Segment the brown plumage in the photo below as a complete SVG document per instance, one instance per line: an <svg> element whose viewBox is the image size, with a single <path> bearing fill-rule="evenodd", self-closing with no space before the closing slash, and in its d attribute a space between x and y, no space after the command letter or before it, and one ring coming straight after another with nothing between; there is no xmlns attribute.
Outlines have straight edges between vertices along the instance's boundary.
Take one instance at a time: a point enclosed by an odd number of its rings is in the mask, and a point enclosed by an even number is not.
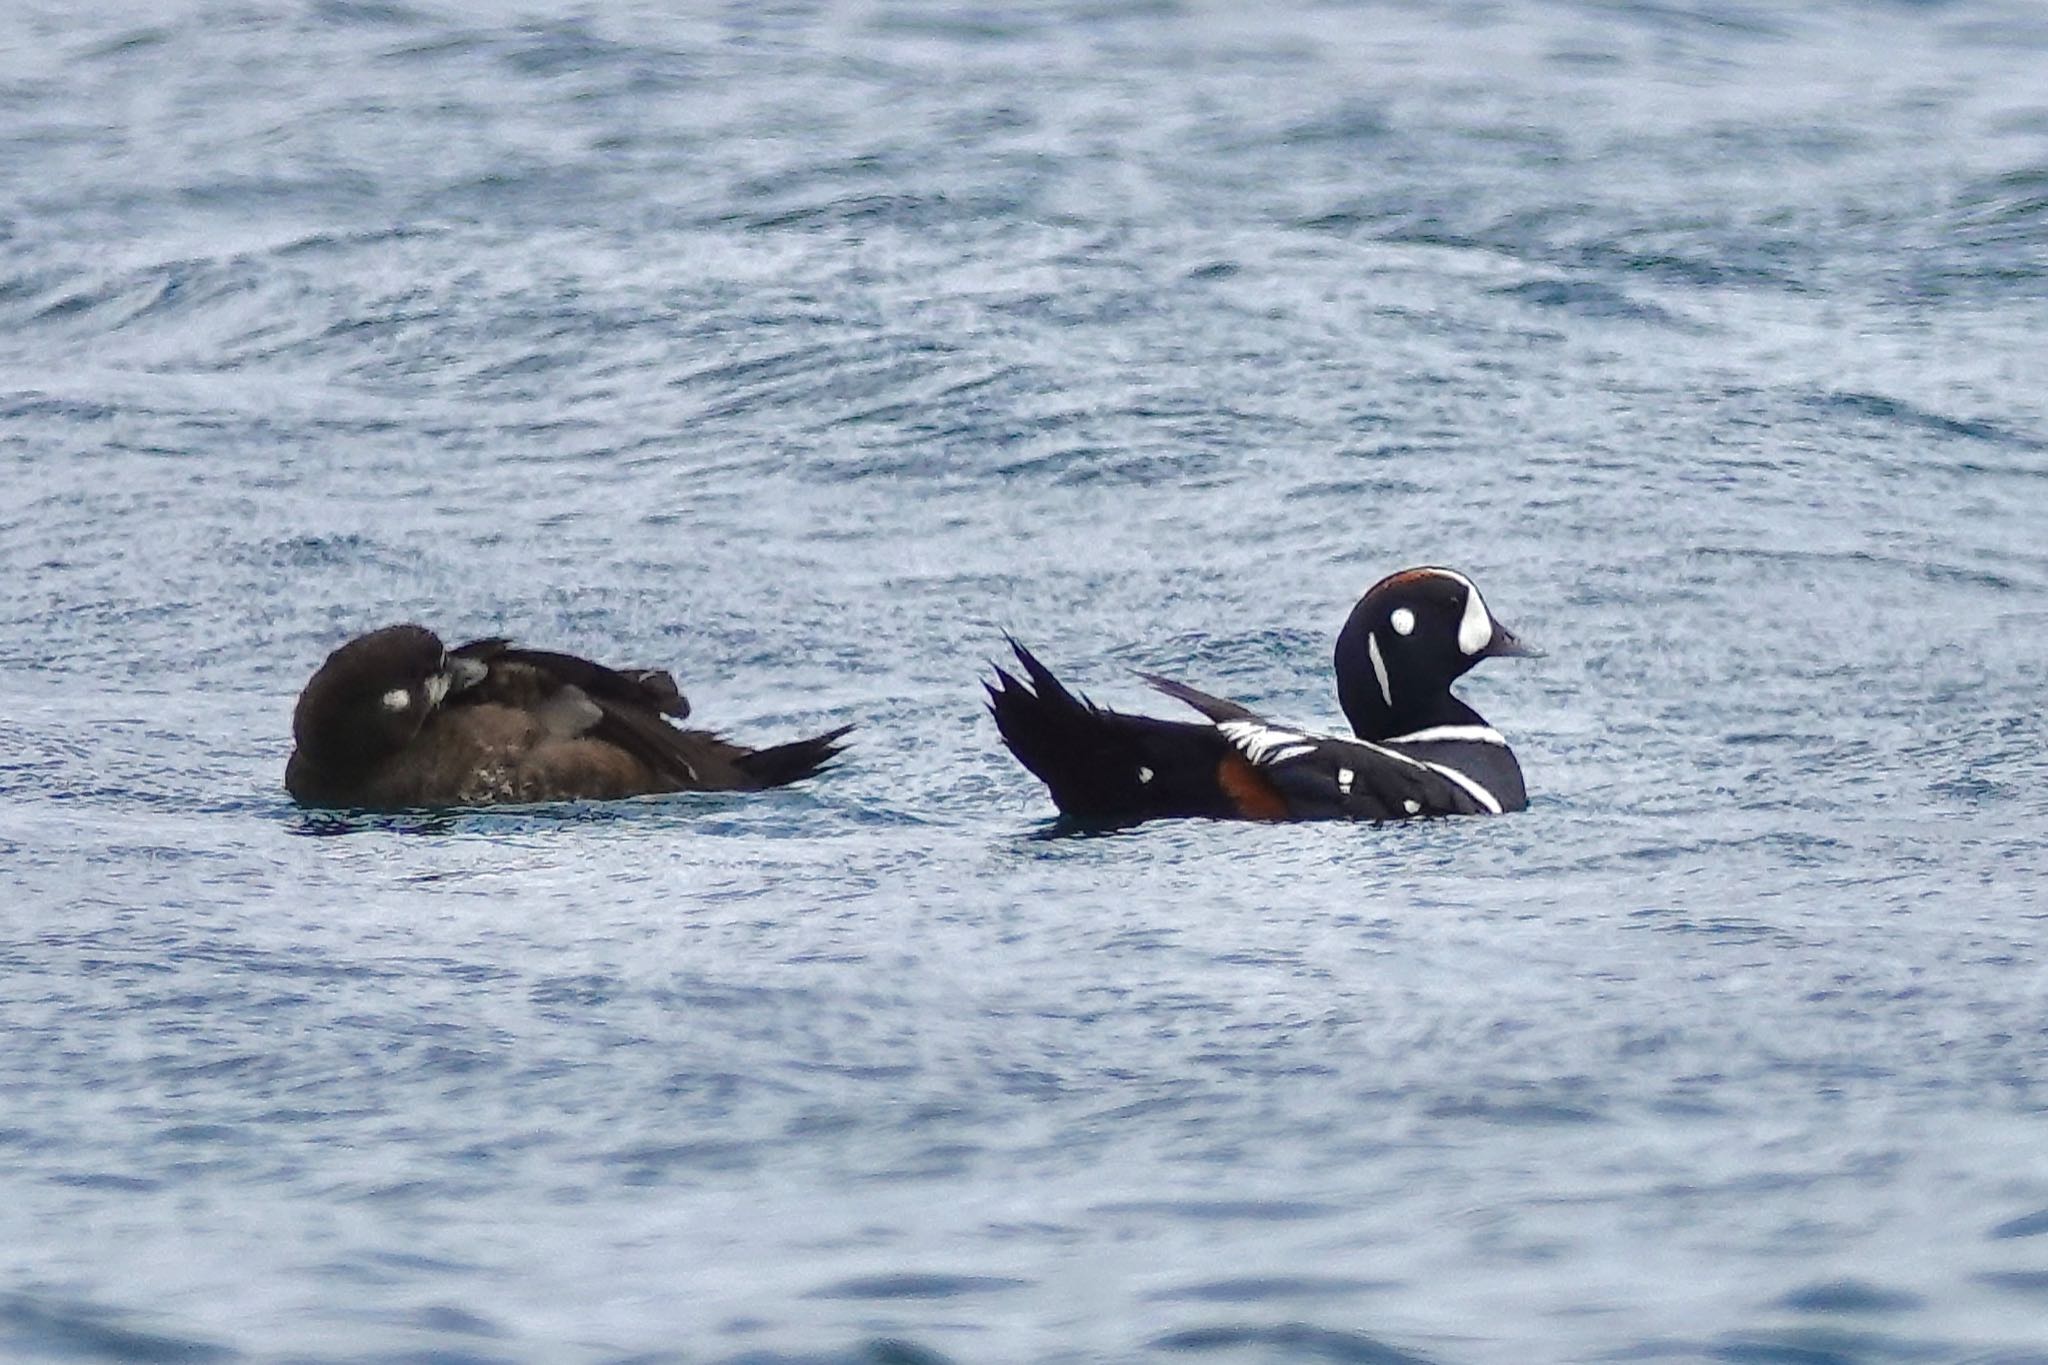
<svg viewBox="0 0 2048 1365"><path fill-rule="evenodd" d="M690 707L670 674L660 670L616 670L573 655L517 648L503 639L483 639L447 651L434 633L414 624L373 631L336 649L306 685L294 713L296 747L286 770L286 788L301 805L385 808L480 805L611 798L690 790L760 790L811 777L838 752L846 728L764 749L750 749L710 732L679 728Z"/></svg>

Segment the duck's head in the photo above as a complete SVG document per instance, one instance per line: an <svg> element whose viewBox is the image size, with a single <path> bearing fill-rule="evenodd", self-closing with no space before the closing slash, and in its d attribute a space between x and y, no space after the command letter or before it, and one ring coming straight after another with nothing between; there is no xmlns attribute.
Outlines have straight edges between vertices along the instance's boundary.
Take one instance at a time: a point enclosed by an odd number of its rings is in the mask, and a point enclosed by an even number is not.
<svg viewBox="0 0 2048 1365"><path fill-rule="evenodd" d="M330 773L360 772L409 745L449 695L481 680L487 666L475 660L449 656L439 636L421 625L405 624L378 629L348 642L332 652L303 689L294 712L293 731L299 750L307 761Z"/></svg>
<svg viewBox="0 0 2048 1365"><path fill-rule="evenodd" d="M1492 616L1476 585L1461 572L1425 565L1391 574L1368 589L1353 609L1338 638L1334 657L1341 703L1357 734L1377 738L1460 718L1449 712L1465 709L1449 692L1450 684L1484 658L1538 655Z"/></svg>

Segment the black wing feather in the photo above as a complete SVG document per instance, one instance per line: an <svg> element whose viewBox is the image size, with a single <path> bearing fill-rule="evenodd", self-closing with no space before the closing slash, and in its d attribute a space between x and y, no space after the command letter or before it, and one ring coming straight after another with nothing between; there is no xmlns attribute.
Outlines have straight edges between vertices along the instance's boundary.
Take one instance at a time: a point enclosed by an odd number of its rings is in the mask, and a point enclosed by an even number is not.
<svg viewBox="0 0 2048 1365"><path fill-rule="evenodd" d="M1142 672L1138 675L1151 686L1164 694L1184 702L1214 721L1240 720L1261 721L1261 717L1242 705L1208 694L1183 683L1157 675Z"/></svg>
<svg viewBox="0 0 2048 1365"><path fill-rule="evenodd" d="M1487 809L1471 792L1443 773L1381 747L1331 736L1302 736L1314 745L1308 752L1257 765L1259 772L1281 793L1299 818L1374 820L1405 819L1420 816L1487 813Z"/></svg>
<svg viewBox="0 0 2048 1365"><path fill-rule="evenodd" d="M1028 682L995 665L996 682L985 683L990 711L1006 745L1022 765L1044 782L1061 812L1080 821L1116 823L1171 816L1228 816L1236 812L1216 781L1216 769L1229 747L1213 726L1129 715L1100 708L1068 690L1023 644L1008 639Z"/></svg>
<svg viewBox="0 0 2048 1365"><path fill-rule="evenodd" d="M671 673L656 669L615 669L572 654L513 646L507 638L496 637L465 643L450 653L490 664L523 664L534 668L564 684L575 686L600 703L608 701L645 708L679 719L688 718L690 706Z"/></svg>

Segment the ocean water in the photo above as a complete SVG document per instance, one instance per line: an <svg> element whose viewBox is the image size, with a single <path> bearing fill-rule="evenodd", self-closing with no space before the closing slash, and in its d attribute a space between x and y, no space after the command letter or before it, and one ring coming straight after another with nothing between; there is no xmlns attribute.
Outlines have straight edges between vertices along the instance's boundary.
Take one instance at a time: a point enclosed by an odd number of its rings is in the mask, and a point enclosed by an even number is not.
<svg viewBox="0 0 2048 1365"><path fill-rule="evenodd" d="M18 0L0 10L0 1083L0 1355L20 1360L689 1361L1997 1362L2048 1362L2048 721L2048 11L2023 3L1566 2L487 4L477 0ZM1067 838L980 708L979 679L1012 631L1098 702L1171 713L1132 673L1164 671L1302 725L1338 721L1327 652L1354 595L1387 570L1458 565L1546 659L1487 663L1464 690L1522 754L1533 806L1518 816L1380 828L1179 823ZM401 619L675 669L704 721L755 741L856 722L843 763L796 791L483 813L353 818L298 813L280 789L295 691L347 634Z"/></svg>

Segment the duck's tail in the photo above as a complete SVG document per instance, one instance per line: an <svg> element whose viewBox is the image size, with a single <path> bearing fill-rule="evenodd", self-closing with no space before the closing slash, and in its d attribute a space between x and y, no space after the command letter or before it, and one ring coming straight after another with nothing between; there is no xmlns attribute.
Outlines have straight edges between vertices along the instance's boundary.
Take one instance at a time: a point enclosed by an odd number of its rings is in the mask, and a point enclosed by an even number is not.
<svg viewBox="0 0 2048 1365"><path fill-rule="evenodd" d="M1218 784L1217 771L1228 747L1213 726L1167 721L1104 710L1073 694L1022 644L1008 640L1026 677L1021 679L997 665L995 682L985 683L989 708L1005 743L1019 762L1045 783L1061 813L1083 822L1113 824L1167 816L1233 815L1238 813Z"/></svg>
<svg viewBox="0 0 2048 1365"><path fill-rule="evenodd" d="M782 786L814 776L844 749L838 742L854 727L847 725L815 736L749 752L734 759L734 765L761 788Z"/></svg>

